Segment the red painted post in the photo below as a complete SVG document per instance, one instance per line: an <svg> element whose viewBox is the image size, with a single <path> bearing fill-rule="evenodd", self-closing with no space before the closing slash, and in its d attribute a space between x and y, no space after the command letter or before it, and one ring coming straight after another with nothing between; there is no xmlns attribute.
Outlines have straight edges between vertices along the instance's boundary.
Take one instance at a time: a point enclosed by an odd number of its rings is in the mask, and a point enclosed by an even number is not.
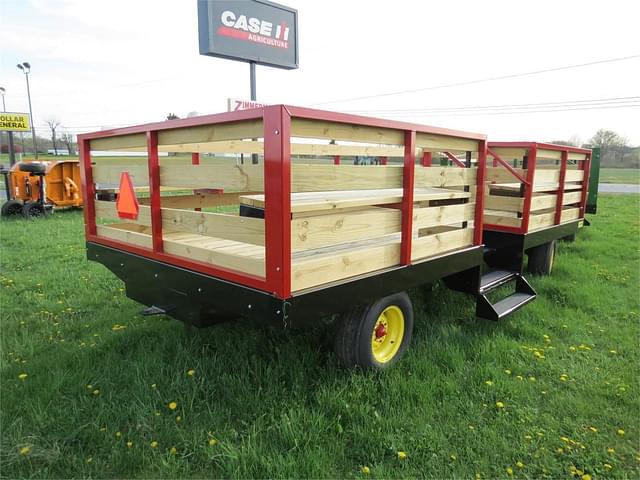
<svg viewBox="0 0 640 480"><path fill-rule="evenodd" d="M534 178L536 165L537 145L533 144L529 149L529 153L527 159L527 178L526 176L527 183L524 184L525 193L523 209L523 217L521 221L521 233L527 233L529 225L532 197L534 186Z"/></svg>
<svg viewBox="0 0 640 480"><path fill-rule="evenodd" d="M151 218L152 238L153 251L159 253L163 252L162 224L160 190L159 158L158 155L158 131L148 131L146 134L147 140L148 168L150 195Z"/></svg>
<svg viewBox="0 0 640 480"><path fill-rule="evenodd" d="M591 159L591 153L587 153L585 159L582 163L582 169L584 173L582 184L582 194L580 203L579 218L583 218L585 214L586 204L588 193Z"/></svg>
<svg viewBox="0 0 640 480"><path fill-rule="evenodd" d="M403 178L402 224L400 265L407 265L411 264L412 250L412 232L414 187L415 153L416 131L410 131L406 130L404 137L404 155Z"/></svg>
<svg viewBox="0 0 640 480"><path fill-rule="evenodd" d="M334 157L334 165L340 165L341 160L341 156L337 155L335 156Z"/></svg>
<svg viewBox="0 0 640 480"><path fill-rule="evenodd" d="M193 153L192 154L192 165L199 165L200 163L200 154L196 152L195 152ZM197 207L193 210L197 211L201 211L201 208Z"/></svg>
<svg viewBox="0 0 640 480"><path fill-rule="evenodd" d="M424 151L423 154L421 163L423 167L431 167L432 165L432 152L426 151Z"/></svg>
<svg viewBox="0 0 640 480"><path fill-rule="evenodd" d="M388 157L386 156L382 156L384 157L380 157L380 165L387 165L388 163Z"/></svg>
<svg viewBox="0 0 640 480"><path fill-rule="evenodd" d="M286 107L280 105L264 107L264 171L265 213L266 281L267 290L283 300L291 297L291 167L290 158L291 150L290 143L291 117Z"/></svg>
<svg viewBox="0 0 640 480"><path fill-rule="evenodd" d="M487 147L487 140L480 140L478 144L477 173L476 184L476 200L474 222L474 245L481 245L483 242L483 230L484 226L483 222L484 198L484 185L486 173Z"/></svg>
<svg viewBox="0 0 640 480"><path fill-rule="evenodd" d="M557 225L561 223L562 212L563 206L564 188L567 168L568 166L568 151L564 149L561 153L561 161L557 194L556 208L555 213L554 220L554 224Z"/></svg>
<svg viewBox="0 0 640 480"><path fill-rule="evenodd" d="M90 141L80 137L78 137L79 148L81 180L84 206L85 230L87 236L96 234L97 229L96 225L95 208L95 186L93 181L91 160Z"/></svg>

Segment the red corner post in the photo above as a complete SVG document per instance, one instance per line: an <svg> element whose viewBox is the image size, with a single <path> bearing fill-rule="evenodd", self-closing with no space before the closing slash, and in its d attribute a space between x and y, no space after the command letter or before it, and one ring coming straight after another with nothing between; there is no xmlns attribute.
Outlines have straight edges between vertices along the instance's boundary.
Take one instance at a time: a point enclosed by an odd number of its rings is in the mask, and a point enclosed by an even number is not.
<svg viewBox="0 0 640 480"><path fill-rule="evenodd" d="M196 152L197 153L192 153L192 165L199 165L200 163L200 154ZM193 210L197 211L201 211L201 207L197 207Z"/></svg>
<svg viewBox="0 0 640 480"><path fill-rule="evenodd" d="M403 190L402 213L401 255L400 260L401 265L407 265L411 264L412 250L412 232L413 208L414 190L415 156L416 131L405 131L404 142Z"/></svg>
<svg viewBox="0 0 640 480"><path fill-rule="evenodd" d="M563 205L564 189L565 185L566 173L568 165L568 151L564 149L561 153L561 162L558 185L556 207L554 219L554 225L560 225L561 221Z"/></svg>
<svg viewBox="0 0 640 480"><path fill-rule="evenodd" d="M579 218L583 218L585 214L586 204L588 194L589 182L591 163L591 159L592 153L587 153L585 159L582 163L582 167L581 168L584 172L583 176L582 187L582 194L580 203Z"/></svg>
<svg viewBox="0 0 640 480"><path fill-rule="evenodd" d="M521 223L521 233L526 233L528 232L530 216L532 197L534 186L534 178L536 165L537 145L533 144L529 149L527 160L527 174L525 188L525 193L523 209L523 217Z"/></svg>
<svg viewBox="0 0 640 480"><path fill-rule="evenodd" d="M95 212L95 186L93 182L90 147L90 143L88 140L78 137L79 147L79 151L81 170L80 168L84 208L85 230L87 238L91 235L96 235L97 231Z"/></svg>
<svg viewBox="0 0 640 480"><path fill-rule="evenodd" d="M476 182L476 201L474 223L474 245L481 245L483 242L483 224L484 202L485 185L487 153L487 140L480 140L478 144L477 173Z"/></svg>
<svg viewBox="0 0 640 480"><path fill-rule="evenodd" d="M266 285L268 290L280 298L285 300L291 296L291 174L290 153L291 118L289 111L283 106L277 105L264 107L264 177L265 211Z"/></svg>
<svg viewBox="0 0 640 480"><path fill-rule="evenodd" d="M148 168L150 195L152 238L153 251L159 253L163 252L162 224L160 190L160 179L158 149L158 131L148 131L146 134L147 140Z"/></svg>

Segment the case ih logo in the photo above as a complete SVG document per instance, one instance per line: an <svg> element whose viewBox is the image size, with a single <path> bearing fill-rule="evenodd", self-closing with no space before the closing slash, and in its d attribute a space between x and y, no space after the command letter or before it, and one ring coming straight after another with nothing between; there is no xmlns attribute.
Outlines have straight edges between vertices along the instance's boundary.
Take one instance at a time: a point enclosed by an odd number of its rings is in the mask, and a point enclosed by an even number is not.
<svg viewBox="0 0 640 480"><path fill-rule="evenodd" d="M226 9L221 15L220 19L222 24L218 29L216 34L231 37L236 39L248 41L284 49L288 49L289 45L288 41L290 29L284 21L274 27L273 23L253 17L248 17L242 14L239 15L234 12Z"/></svg>

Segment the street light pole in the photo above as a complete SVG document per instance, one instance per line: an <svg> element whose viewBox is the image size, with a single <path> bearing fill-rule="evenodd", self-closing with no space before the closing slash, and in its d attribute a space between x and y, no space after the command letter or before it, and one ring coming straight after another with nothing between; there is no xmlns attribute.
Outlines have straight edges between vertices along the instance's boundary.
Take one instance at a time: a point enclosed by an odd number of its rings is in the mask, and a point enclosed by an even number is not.
<svg viewBox="0 0 640 480"><path fill-rule="evenodd" d="M13 166L15 163L15 153L14 146L13 131L7 131L8 141L8 150L10 166ZM6 112L5 98L6 90L2 87L0 87L0 93L2 97L3 112Z"/></svg>
<svg viewBox="0 0 640 480"><path fill-rule="evenodd" d="M18 64L17 67L25 73L27 89L29 109L31 125L33 144L35 159L38 160L37 142L34 124L30 94L29 75L31 66L29 62L23 62L22 64Z"/></svg>

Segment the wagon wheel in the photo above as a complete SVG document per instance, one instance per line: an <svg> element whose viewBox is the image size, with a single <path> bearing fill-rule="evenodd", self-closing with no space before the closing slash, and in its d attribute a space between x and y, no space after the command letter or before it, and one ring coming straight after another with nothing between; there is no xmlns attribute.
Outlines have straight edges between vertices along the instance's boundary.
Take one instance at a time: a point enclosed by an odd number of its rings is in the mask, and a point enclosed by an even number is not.
<svg viewBox="0 0 640 480"><path fill-rule="evenodd" d="M413 329L413 311L411 302L405 291L381 299L362 307L357 308L341 316L335 340L335 351L341 362L348 368L357 367L365 369L386 369L398 361L410 343Z"/></svg>
<svg viewBox="0 0 640 480"><path fill-rule="evenodd" d="M22 213L24 217L29 218L35 218L40 217L45 215L45 207L41 204L37 202L31 202L24 205L22 209Z"/></svg>
<svg viewBox="0 0 640 480"><path fill-rule="evenodd" d="M550 242L543 244L533 248L528 251L528 262L527 269L529 273L540 275L550 275L552 271L555 259L556 244L555 240Z"/></svg>
<svg viewBox="0 0 640 480"><path fill-rule="evenodd" d="M17 200L9 200L2 205L1 212L2 217L8 217L18 215L22 212L23 206L22 202Z"/></svg>

